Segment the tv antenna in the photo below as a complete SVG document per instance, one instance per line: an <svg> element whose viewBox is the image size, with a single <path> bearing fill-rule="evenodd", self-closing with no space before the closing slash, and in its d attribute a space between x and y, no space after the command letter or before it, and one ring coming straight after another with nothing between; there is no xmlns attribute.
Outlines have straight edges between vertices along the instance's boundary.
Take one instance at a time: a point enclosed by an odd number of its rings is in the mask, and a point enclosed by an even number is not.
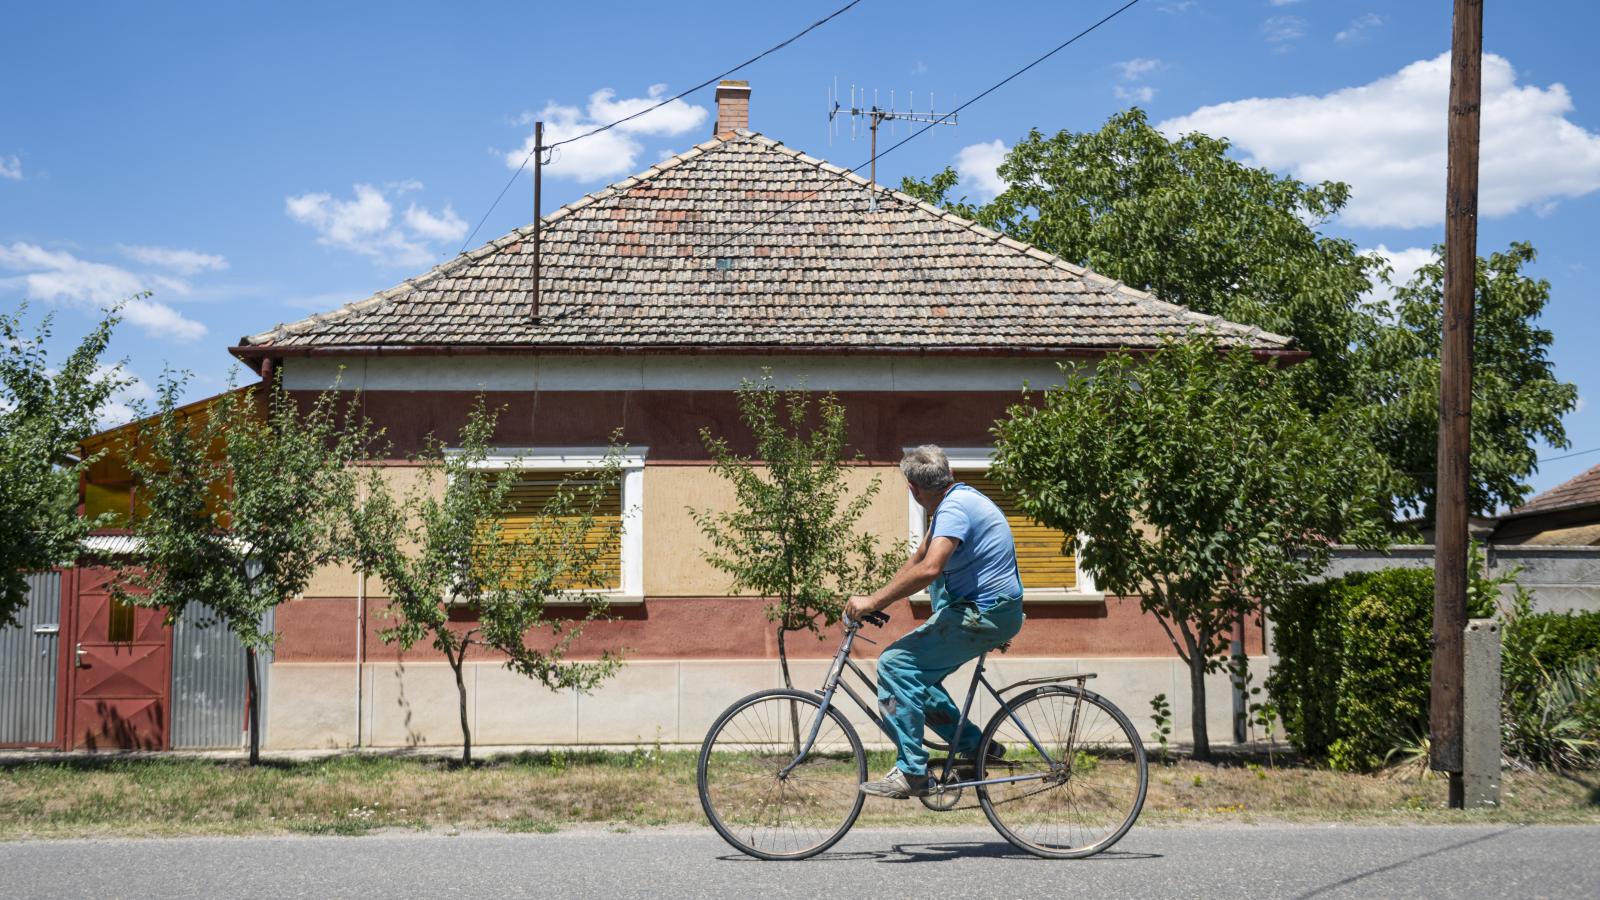
<svg viewBox="0 0 1600 900"><path fill-rule="evenodd" d="M915 111L914 91L908 95L908 110L898 110L892 90L887 108L879 106L878 91L873 89L871 106L867 106L867 90L851 84L849 105L841 104L837 80L829 92L829 104L830 146L839 126L839 119L847 116L851 119L852 141L856 138L859 126L864 122L866 129L870 131L871 149L869 184L873 191L872 208L876 211L876 149L879 126L884 122L890 122L890 128L897 121L935 125L958 125L956 112L941 114L934 111L933 94L929 92L927 112Z"/></svg>

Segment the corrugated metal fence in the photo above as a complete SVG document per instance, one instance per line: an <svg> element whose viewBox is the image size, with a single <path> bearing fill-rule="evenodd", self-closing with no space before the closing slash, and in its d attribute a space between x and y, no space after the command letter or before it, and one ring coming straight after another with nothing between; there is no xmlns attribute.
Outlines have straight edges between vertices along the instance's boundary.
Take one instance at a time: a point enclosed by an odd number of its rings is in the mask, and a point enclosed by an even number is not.
<svg viewBox="0 0 1600 900"><path fill-rule="evenodd" d="M171 744L173 748L236 748L246 740L245 723L247 689L244 652L222 621L204 604L192 604L174 626L173 645L172 723ZM260 719L265 744L267 682L271 652L258 655L258 685L263 707ZM267 627L271 628L272 616L268 612Z"/></svg>
<svg viewBox="0 0 1600 900"><path fill-rule="evenodd" d="M0 744L51 744L55 739L56 695L61 591L61 577L58 572L27 575L28 595L16 626L0 628Z"/></svg>
<svg viewBox="0 0 1600 900"><path fill-rule="evenodd" d="M171 746L175 748L237 748L245 743L247 689L244 652L227 628L206 605L196 604L175 625L172 639ZM56 742L57 664L60 644L61 574L55 572L27 575L29 591L17 626L0 628L0 744L50 745ZM270 651L258 655L258 672L262 709L260 719L265 743L267 698L272 655ZM265 625L270 632L274 616L268 612Z"/></svg>

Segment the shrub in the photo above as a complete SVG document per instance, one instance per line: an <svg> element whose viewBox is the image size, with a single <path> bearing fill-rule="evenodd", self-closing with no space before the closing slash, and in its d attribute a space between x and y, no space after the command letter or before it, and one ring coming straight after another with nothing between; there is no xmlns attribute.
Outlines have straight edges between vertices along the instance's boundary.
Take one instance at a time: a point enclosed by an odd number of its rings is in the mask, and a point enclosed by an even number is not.
<svg viewBox="0 0 1600 900"><path fill-rule="evenodd" d="M1505 754L1525 764L1547 766L1558 770L1600 763L1600 612L1532 615L1526 594L1519 594L1507 617L1503 650L1503 725Z"/></svg>
<svg viewBox="0 0 1600 900"><path fill-rule="evenodd" d="M1431 652L1430 647L1433 573L1418 569L1390 569L1369 573L1358 573L1301 587L1274 608L1275 645L1280 659L1266 684L1291 740L1307 756L1326 759L1337 769L1364 769L1378 766L1386 753L1408 735L1426 732Z"/></svg>
<svg viewBox="0 0 1600 900"><path fill-rule="evenodd" d="M1582 658L1600 656L1600 611L1532 614L1526 608L1526 604L1519 604L1508 617L1504 634L1506 656L1522 658L1547 670L1556 668Z"/></svg>
<svg viewBox="0 0 1600 900"><path fill-rule="evenodd" d="M1273 606L1275 645L1280 660L1266 684L1291 740L1308 757L1326 759L1333 768L1352 770L1377 768L1392 749L1427 733L1431 664L1431 632L1434 580L1430 569L1388 569L1304 585ZM1490 615L1494 598L1508 578L1488 579L1478 574L1470 589L1473 616ZM1482 572L1482 555L1473 553L1474 571Z"/></svg>
<svg viewBox="0 0 1600 900"><path fill-rule="evenodd" d="M1343 626L1345 606L1343 590L1350 581L1364 579L1364 574L1308 584L1294 590L1272 610L1273 639L1278 659L1266 684L1282 718L1288 737L1305 756L1323 758L1337 736L1337 704L1344 649Z"/></svg>

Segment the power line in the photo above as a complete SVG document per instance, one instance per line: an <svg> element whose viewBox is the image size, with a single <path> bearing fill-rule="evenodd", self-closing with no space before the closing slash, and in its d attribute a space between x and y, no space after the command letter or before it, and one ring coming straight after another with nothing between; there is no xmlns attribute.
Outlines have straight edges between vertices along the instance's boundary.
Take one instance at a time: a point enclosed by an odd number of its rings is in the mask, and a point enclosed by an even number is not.
<svg viewBox="0 0 1600 900"><path fill-rule="evenodd" d="M669 98L644 109L604 125L595 128L583 134L548 145L543 149L550 150L599 134L647 114L707 87L783 48L856 6L862 0L853 0L797 33L726 71L705 80ZM503 187L490 207L463 243L458 253L464 251L531 160L535 151L530 150Z"/></svg>
<svg viewBox="0 0 1600 900"><path fill-rule="evenodd" d="M1112 20L1140 2L1140 0L1129 0L1125 4L1034 60L984 90L975 96L905 137L880 153L874 154L874 159L887 155L984 98ZM788 204L710 248L711 253L802 203L815 197L822 189L818 188ZM844 171L852 174L863 165L870 164L871 160ZM707 253L695 254L693 258L703 258Z"/></svg>
<svg viewBox="0 0 1600 900"><path fill-rule="evenodd" d="M1552 457L1541 458L1537 461L1541 463L1565 459L1600 452L1600 447L1589 449Z"/></svg>

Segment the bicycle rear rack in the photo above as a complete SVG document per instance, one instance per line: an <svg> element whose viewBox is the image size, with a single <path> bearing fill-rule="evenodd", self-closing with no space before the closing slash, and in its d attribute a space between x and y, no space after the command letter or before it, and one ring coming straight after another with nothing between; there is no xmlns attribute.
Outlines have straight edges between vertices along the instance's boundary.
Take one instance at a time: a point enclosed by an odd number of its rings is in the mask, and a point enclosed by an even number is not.
<svg viewBox="0 0 1600 900"><path fill-rule="evenodd" d="M1015 682L998 689L997 693L1003 695L1020 688L1038 685L1065 682L1077 682L1079 687L1083 687L1086 681L1097 677L1097 673L1082 673L1071 675L1043 676Z"/></svg>

